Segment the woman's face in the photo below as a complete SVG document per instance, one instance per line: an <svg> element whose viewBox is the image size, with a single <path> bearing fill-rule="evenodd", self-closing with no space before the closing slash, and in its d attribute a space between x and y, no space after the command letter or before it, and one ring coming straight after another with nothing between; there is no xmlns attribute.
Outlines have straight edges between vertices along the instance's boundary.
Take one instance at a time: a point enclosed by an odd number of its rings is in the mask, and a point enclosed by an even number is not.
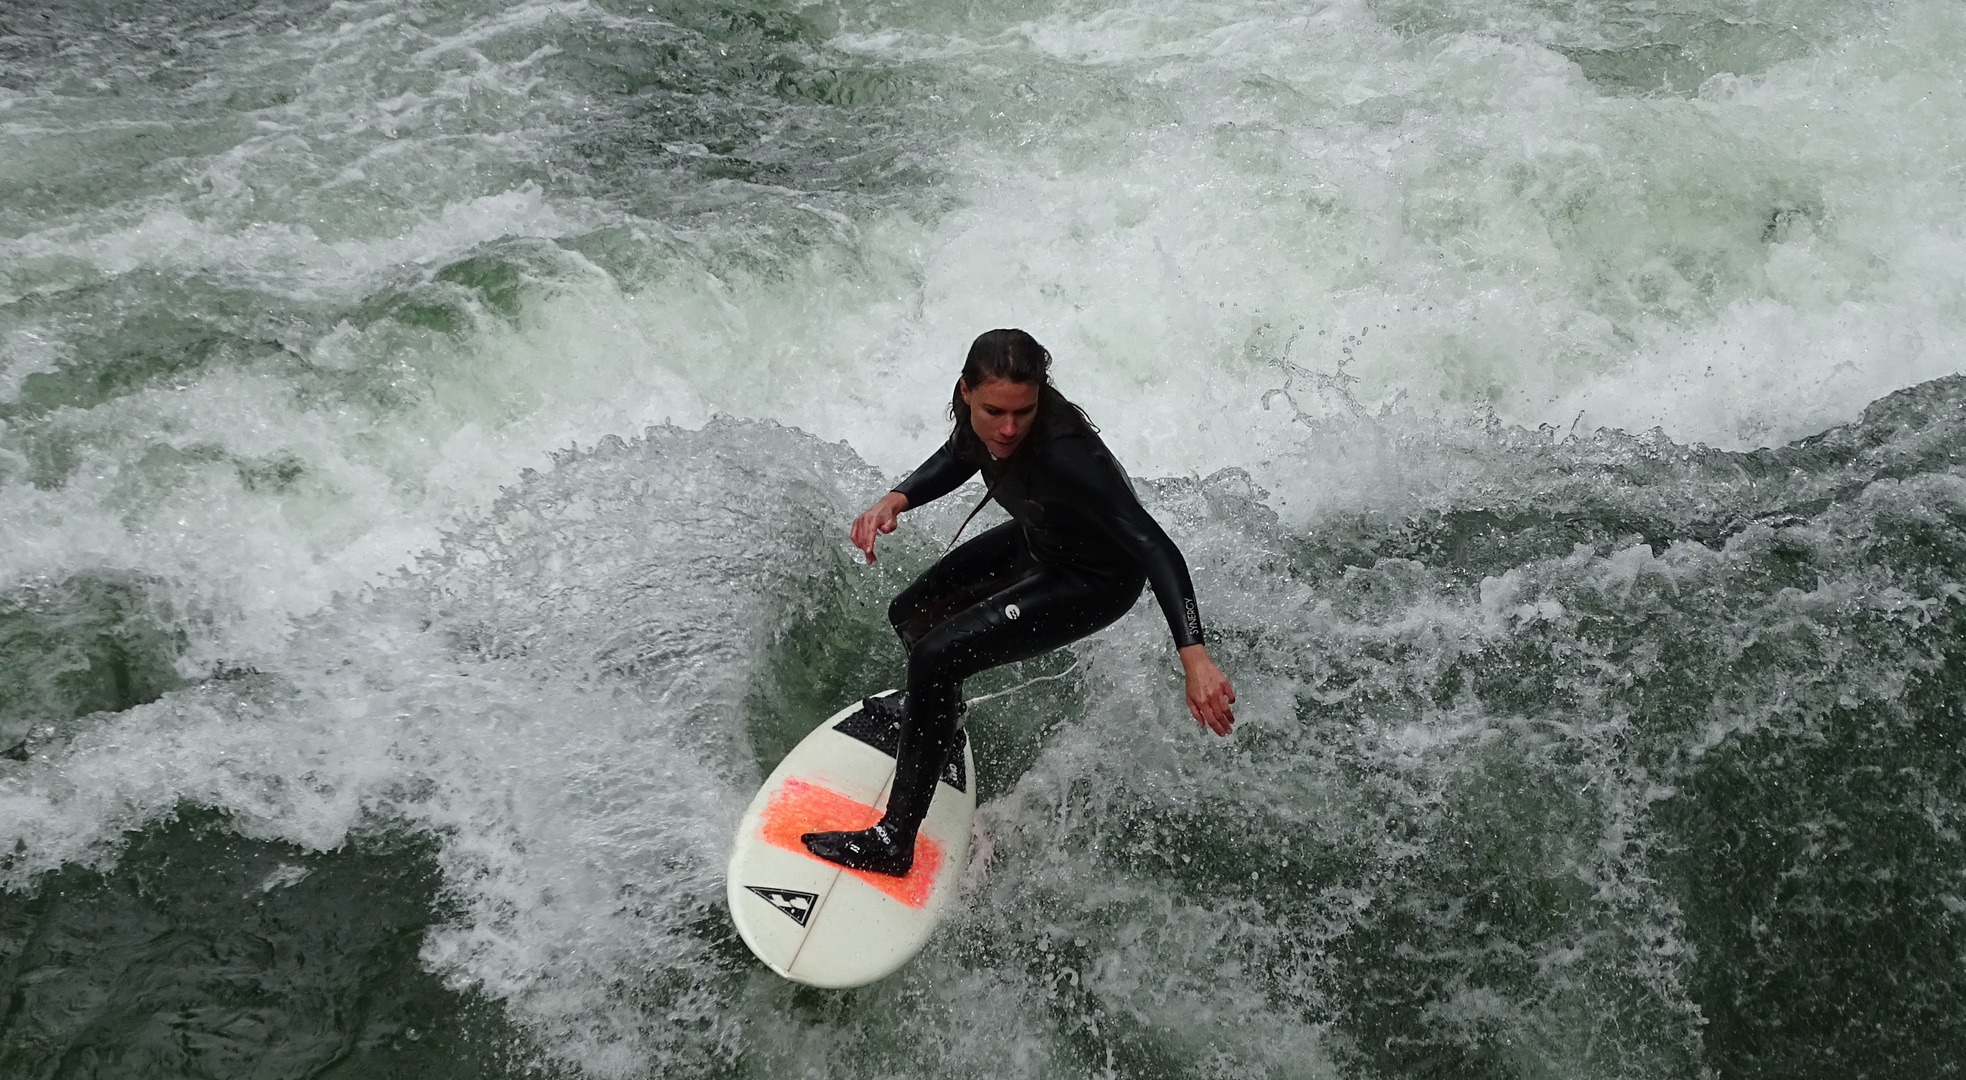
<svg viewBox="0 0 1966 1080"><path fill-rule="evenodd" d="M959 381L960 394L969 409L971 426L993 457L1000 459L1010 457L1029 433L1035 421L1039 399L1039 383L1018 383L991 377L973 388Z"/></svg>

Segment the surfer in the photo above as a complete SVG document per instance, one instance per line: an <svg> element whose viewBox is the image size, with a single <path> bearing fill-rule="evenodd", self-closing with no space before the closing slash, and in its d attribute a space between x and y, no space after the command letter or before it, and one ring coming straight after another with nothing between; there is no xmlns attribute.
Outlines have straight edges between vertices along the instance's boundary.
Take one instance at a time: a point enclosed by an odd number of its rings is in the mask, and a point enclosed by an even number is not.
<svg viewBox="0 0 1966 1080"><path fill-rule="evenodd" d="M960 726L962 681L983 670L1040 655L1092 634L1126 613L1151 581L1185 671L1187 705L1197 722L1224 737L1232 731L1234 690L1206 652L1194 591L1183 555L1140 503L1086 414L1054 388L1049 379L1050 354L1030 334L1014 328L980 334L969 350L951 405L954 427L943 447L851 524L850 537L872 564L877 535L894 531L899 514L947 494L980 471L987 485L983 503L995 499L1014 519L986 531L948 553L893 600L888 615L908 655L906 693L868 699L864 707L900 724L896 773L883 819L867 830L806 833L801 839L815 855L851 868L900 876L912 867L916 835Z"/></svg>

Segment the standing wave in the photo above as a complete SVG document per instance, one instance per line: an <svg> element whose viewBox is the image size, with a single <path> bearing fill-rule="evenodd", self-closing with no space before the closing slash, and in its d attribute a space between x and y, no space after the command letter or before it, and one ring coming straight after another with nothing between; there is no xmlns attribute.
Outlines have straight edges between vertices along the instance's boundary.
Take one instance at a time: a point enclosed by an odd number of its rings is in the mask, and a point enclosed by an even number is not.
<svg viewBox="0 0 1966 1080"><path fill-rule="evenodd" d="M1190 727L1158 622L1141 614L1069 650L977 681L981 832L962 907L921 957L891 980L824 995L782 981L748 960L722 912L719 874L728 832L756 780L822 711L899 675L884 598L937 553L961 500L914 515L874 569L855 566L838 525L884 482L848 450L775 425L726 421L597 446L526 478L413 572L311 618L277 660L26 741L6 771L8 917L17 996L3 1053L44 1075L77 1046L116 1061L75 991L99 973L60 964L38 941L55 876L93 865L107 888L169 843L197 852L200 813L301 867L335 852L438 875L417 964L441 977L455 1029L491 1014L502 1068L591 1076L893 1072L940 1075L1564 1075L1618 1077L1946 1074L1963 1036L1959 737L1966 490L1953 468L1966 438L1966 381L1953 378L1879 400L1856 423L1770 451L1724 452L1631 438L1374 420L1380 438L1475 467L1429 495L1288 527L1241 473L1144 483L1146 500L1189 554L1245 724L1219 744ZM277 1029L241 1033L237 1003L213 996L189 1013L185 1067L277 1043ZM256 888L268 896L304 887L274 872ZM198 893L233 879L216 875L166 886ZM155 974L179 962L166 953L134 965ZM348 877L340 903L375 903ZM357 984L402 967L334 973Z"/></svg>

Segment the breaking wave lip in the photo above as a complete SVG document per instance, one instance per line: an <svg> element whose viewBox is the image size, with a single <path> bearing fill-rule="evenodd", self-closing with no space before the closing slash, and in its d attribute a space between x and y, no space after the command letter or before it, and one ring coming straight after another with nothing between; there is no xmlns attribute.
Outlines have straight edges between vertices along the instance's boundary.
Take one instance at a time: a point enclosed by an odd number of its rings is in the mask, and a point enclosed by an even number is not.
<svg viewBox="0 0 1966 1080"><path fill-rule="evenodd" d="M1800 849L1772 866L1736 850L1714 811L1730 804L1782 835L1851 817L1894 839L1865 857L1901 879L1914 908L1944 904L1942 865L1957 843L1898 816L1906 797L1942 816L1966 812L1966 788L1920 761L1965 599L1947 567L1966 542L1966 491L1950 469L1966 430L1966 379L1949 379L1883 398L1858 422L1779 449L1739 454L1606 433L1583 440L1505 427L1408 427L1402 453L1441 458L1443 482L1408 504L1329 512L1310 530L1285 523L1244 474L1145 482L1142 494L1186 550L1244 717L1234 741L1190 734L1156 620L1133 617L1062 656L994 676L1012 695L980 704L974 724L1015 772L988 768L973 901L909 969L843 1015L818 1067L861 1053L902 1062L928 1031L936 1069L964 1074L1016 1047L1040 1074L1110 1062L1407 1068L1427 1060L1481 1070L1512 1054L1558 1069L1657 1077L1751 1049L1752 1009L1872 1009L1739 934L1728 907L1753 900L1784 926L1822 903L1867 926L1880 914L1841 885L1852 871ZM451 912L424 940L425 965L498 1001L560 1066L607 1077L718 1067L741 1054L790 1065L807 1022L778 1009L792 992L744 962L720 920L722 845L752 784L800 725L884 676L883 599L935 554L961 500L915 514L873 569L855 568L838 525L886 485L849 450L770 423L726 421L605 442L528 476L408 574L309 617L269 661L73 727L8 766L0 800L10 889L64 863L112 864L117 837L186 803L223 809L239 832L329 851L372 818L435 836ZM1869 803L1849 803L1812 770L1873 775L1825 753L1855 733L1871 756L1918 774ZM1810 1001L1728 1000L1758 976L1802 977ZM1891 1022L1869 1037L1886 1059L1909 1061L1934 1044ZM1575 1011L1592 1001L1620 1016L1621 1034L1588 1036ZM1232 1032L1202 1020L1227 993L1247 1021ZM1960 988L1935 969L1919 991L1939 1003ZM1700 1035L1701 1016L1733 1024L1731 1042ZM1400 440L1400 423L1381 419L1352 429ZM914 1033L906 1052L881 1035L897 1023ZM1918 931L1935 948L1949 932L1942 918Z"/></svg>
<svg viewBox="0 0 1966 1080"><path fill-rule="evenodd" d="M238 832L328 851L371 817L445 837L439 858L461 916L430 934L425 959L594 1055L619 1045L647 1055L679 1038L668 1026L681 1011L722 1027L731 1020L686 992L656 1017L608 999L628 973L701 967L710 948L696 927L719 898L723 842L757 773L739 715L755 674L758 640L789 590L843 559L810 559L811 533L880 481L846 451L774 426L717 422L700 431L656 430L632 449L616 439L526 479L488 518L459 530L410 577L335 602L255 665L114 715L100 715L29 744L0 794L10 835L7 884L18 890L57 865L113 859L115 838L187 803L222 808Z"/></svg>

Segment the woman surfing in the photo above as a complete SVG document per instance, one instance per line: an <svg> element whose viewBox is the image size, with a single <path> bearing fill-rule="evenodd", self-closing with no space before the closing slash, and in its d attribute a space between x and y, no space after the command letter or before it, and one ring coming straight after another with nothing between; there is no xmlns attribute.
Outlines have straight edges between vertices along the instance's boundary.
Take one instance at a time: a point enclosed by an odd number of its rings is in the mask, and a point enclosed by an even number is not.
<svg viewBox="0 0 1966 1080"><path fill-rule="evenodd" d="M1198 722L1224 737L1232 731L1234 691L1204 648L1202 624L1186 563L1177 547L1142 506L1088 417L1049 382L1050 353L1022 329L995 329L978 336L969 351L950 406L955 424L948 440L917 469L853 522L849 536L872 564L877 535L894 531L899 514L944 496L980 471L988 485L984 501L996 500L1013 518L950 551L894 599L888 615L908 654L905 693L866 700L865 709L900 723L897 769L883 819L866 830L805 833L801 839L814 855L854 869L904 877L913 864L916 835L959 729L962 680L989 668L1038 656L1092 634L1126 614L1150 581L1185 669L1188 709Z"/></svg>

